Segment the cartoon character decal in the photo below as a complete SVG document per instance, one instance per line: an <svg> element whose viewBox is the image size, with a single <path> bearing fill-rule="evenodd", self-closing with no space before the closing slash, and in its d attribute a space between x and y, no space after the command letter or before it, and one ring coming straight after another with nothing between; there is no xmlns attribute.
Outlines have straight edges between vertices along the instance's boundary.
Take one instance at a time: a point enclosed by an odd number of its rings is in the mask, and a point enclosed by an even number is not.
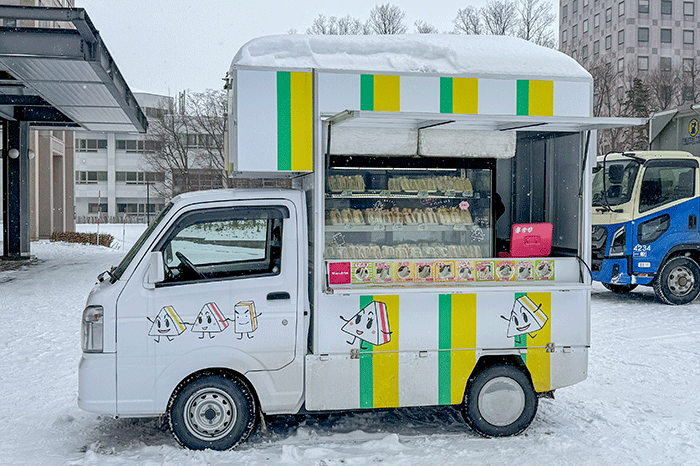
<svg viewBox="0 0 700 466"><path fill-rule="evenodd" d="M245 333L249 339L254 337L251 334L258 328L257 319L261 314L257 314L255 310L255 303L251 301L241 301L234 306L234 332L238 334L238 340L242 339Z"/></svg>
<svg viewBox="0 0 700 466"><path fill-rule="evenodd" d="M547 315L541 310L541 306L534 303L526 294L517 298L515 301L509 317L501 316L504 320L508 321L507 338L517 338L523 335L532 335L534 338L534 332L537 332L545 326L548 320Z"/></svg>
<svg viewBox="0 0 700 466"><path fill-rule="evenodd" d="M214 338L213 333L221 333L229 326L228 321L220 310L216 303L211 302L204 305L191 328L191 332L201 332L200 339L204 339L205 333L208 334L209 338Z"/></svg>
<svg viewBox="0 0 700 466"><path fill-rule="evenodd" d="M391 340L391 335L386 304L378 301L372 301L350 319L346 319L341 316L339 317L346 323L342 326L341 330L353 337L352 341L347 341L347 343L352 345L358 339L376 346L380 346L387 343Z"/></svg>
<svg viewBox="0 0 700 466"><path fill-rule="evenodd" d="M165 337L170 341L172 341L174 337L183 333L186 329L185 324L172 306L164 306L152 321L149 317L148 320L152 323L148 335L156 337L155 341L159 343L161 337Z"/></svg>

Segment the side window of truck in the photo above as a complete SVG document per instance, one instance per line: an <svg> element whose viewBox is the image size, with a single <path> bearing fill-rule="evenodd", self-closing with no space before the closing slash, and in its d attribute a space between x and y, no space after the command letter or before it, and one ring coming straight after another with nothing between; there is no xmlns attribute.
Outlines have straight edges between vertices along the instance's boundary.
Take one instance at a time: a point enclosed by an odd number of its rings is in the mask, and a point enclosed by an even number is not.
<svg viewBox="0 0 700 466"><path fill-rule="evenodd" d="M180 217L155 248L163 254L166 280L160 286L196 281L278 275L281 270L282 236L284 218L290 217L287 207L268 207L211 209L189 212Z"/></svg>
<svg viewBox="0 0 700 466"><path fill-rule="evenodd" d="M665 160L647 162L641 188L639 212L642 213L675 201L694 197L695 191L695 178L697 162L688 160Z"/></svg>

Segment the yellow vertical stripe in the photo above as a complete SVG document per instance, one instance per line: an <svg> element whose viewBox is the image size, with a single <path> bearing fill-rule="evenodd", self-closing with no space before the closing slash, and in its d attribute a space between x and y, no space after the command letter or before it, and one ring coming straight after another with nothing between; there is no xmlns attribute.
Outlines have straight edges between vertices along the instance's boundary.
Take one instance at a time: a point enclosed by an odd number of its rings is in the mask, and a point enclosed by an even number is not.
<svg viewBox="0 0 700 466"><path fill-rule="evenodd" d="M387 111L400 112L400 80L399 76L379 75L374 75L374 111Z"/></svg>
<svg viewBox="0 0 700 466"><path fill-rule="evenodd" d="M529 83L529 115L546 116L553 116L553 81L543 81L531 80Z"/></svg>
<svg viewBox="0 0 700 466"><path fill-rule="evenodd" d="M452 318L451 331L452 352L451 363L451 404L458 404L462 402L467 381L476 363L476 355L474 350L476 346L476 294L453 294L452 299L451 320Z"/></svg>
<svg viewBox="0 0 700 466"><path fill-rule="evenodd" d="M526 364L530 372L535 390L538 392L545 392L551 390L550 363L550 354L546 352L545 347L551 340L551 293L527 293L527 295L533 302L539 306L542 312L546 315L548 320L544 327L533 334L528 335L528 348L526 359Z"/></svg>
<svg viewBox="0 0 700 466"><path fill-rule="evenodd" d="M291 72L290 77L291 99L291 171L312 171L313 135L312 73L302 72Z"/></svg>
<svg viewBox="0 0 700 466"><path fill-rule="evenodd" d="M474 78L453 78L453 113L466 114L478 114L478 79Z"/></svg>
<svg viewBox="0 0 700 466"><path fill-rule="evenodd" d="M399 407L399 357L398 353L399 347L399 295L392 296L374 296L375 301L383 302L386 304L391 334L391 340L386 344L379 346L374 346L373 365L373 404L374 408Z"/></svg>

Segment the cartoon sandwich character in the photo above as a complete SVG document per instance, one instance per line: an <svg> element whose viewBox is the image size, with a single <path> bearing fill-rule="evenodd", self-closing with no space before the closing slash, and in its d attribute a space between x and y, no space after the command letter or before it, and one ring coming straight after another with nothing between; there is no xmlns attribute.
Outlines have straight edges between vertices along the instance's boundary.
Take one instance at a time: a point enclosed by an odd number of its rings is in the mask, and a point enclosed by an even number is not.
<svg viewBox="0 0 700 466"><path fill-rule="evenodd" d="M178 314L172 306L164 306L154 319L146 318L152 323L148 335L156 337L155 341L159 343L161 337L166 337L170 342L174 337L183 333L186 329L185 325Z"/></svg>
<svg viewBox="0 0 700 466"><path fill-rule="evenodd" d="M366 306L351 318L346 320L341 315L340 318L346 323L342 326L341 330L353 337L352 341L347 341L348 344L354 344L357 339L371 344L376 346L380 346L389 342L391 338L391 333L389 325L387 309L384 302L373 301Z"/></svg>
<svg viewBox="0 0 700 466"><path fill-rule="evenodd" d="M242 340L244 333L249 339L254 337L250 334L258 328L257 317L262 314L256 314L254 301L241 301L234 306L234 332L240 335L237 338Z"/></svg>
<svg viewBox="0 0 700 466"><path fill-rule="evenodd" d="M204 305L200 312L195 319L195 321L191 329L192 332L201 332L200 339L203 339L206 332L210 338L214 338L213 333L219 333L226 329L229 325L227 320L221 312L216 303L211 302Z"/></svg>
<svg viewBox="0 0 700 466"><path fill-rule="evenodd" d="M507 338L513 338L522 335L531 334L540 330L544 327L548 319L547 315L540 309L541 305L537 305L526 295L516 298L509 319L502 315L501 318L508 321Z"/></svg>

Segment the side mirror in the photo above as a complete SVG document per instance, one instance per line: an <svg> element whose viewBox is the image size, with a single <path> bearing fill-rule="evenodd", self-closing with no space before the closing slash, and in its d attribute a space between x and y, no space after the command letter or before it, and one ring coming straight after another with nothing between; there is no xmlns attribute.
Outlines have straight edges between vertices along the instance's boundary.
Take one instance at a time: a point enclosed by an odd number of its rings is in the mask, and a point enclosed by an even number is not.
<svg viewBox="0 0 700 466"><path fill-rule="evenodd" d="M162 253L159 251L154 251L150 253L150 259L149 261L150 265L148 275L148 283L153 284L163 282L165 279L165 273L163 257Z"/></svg>

